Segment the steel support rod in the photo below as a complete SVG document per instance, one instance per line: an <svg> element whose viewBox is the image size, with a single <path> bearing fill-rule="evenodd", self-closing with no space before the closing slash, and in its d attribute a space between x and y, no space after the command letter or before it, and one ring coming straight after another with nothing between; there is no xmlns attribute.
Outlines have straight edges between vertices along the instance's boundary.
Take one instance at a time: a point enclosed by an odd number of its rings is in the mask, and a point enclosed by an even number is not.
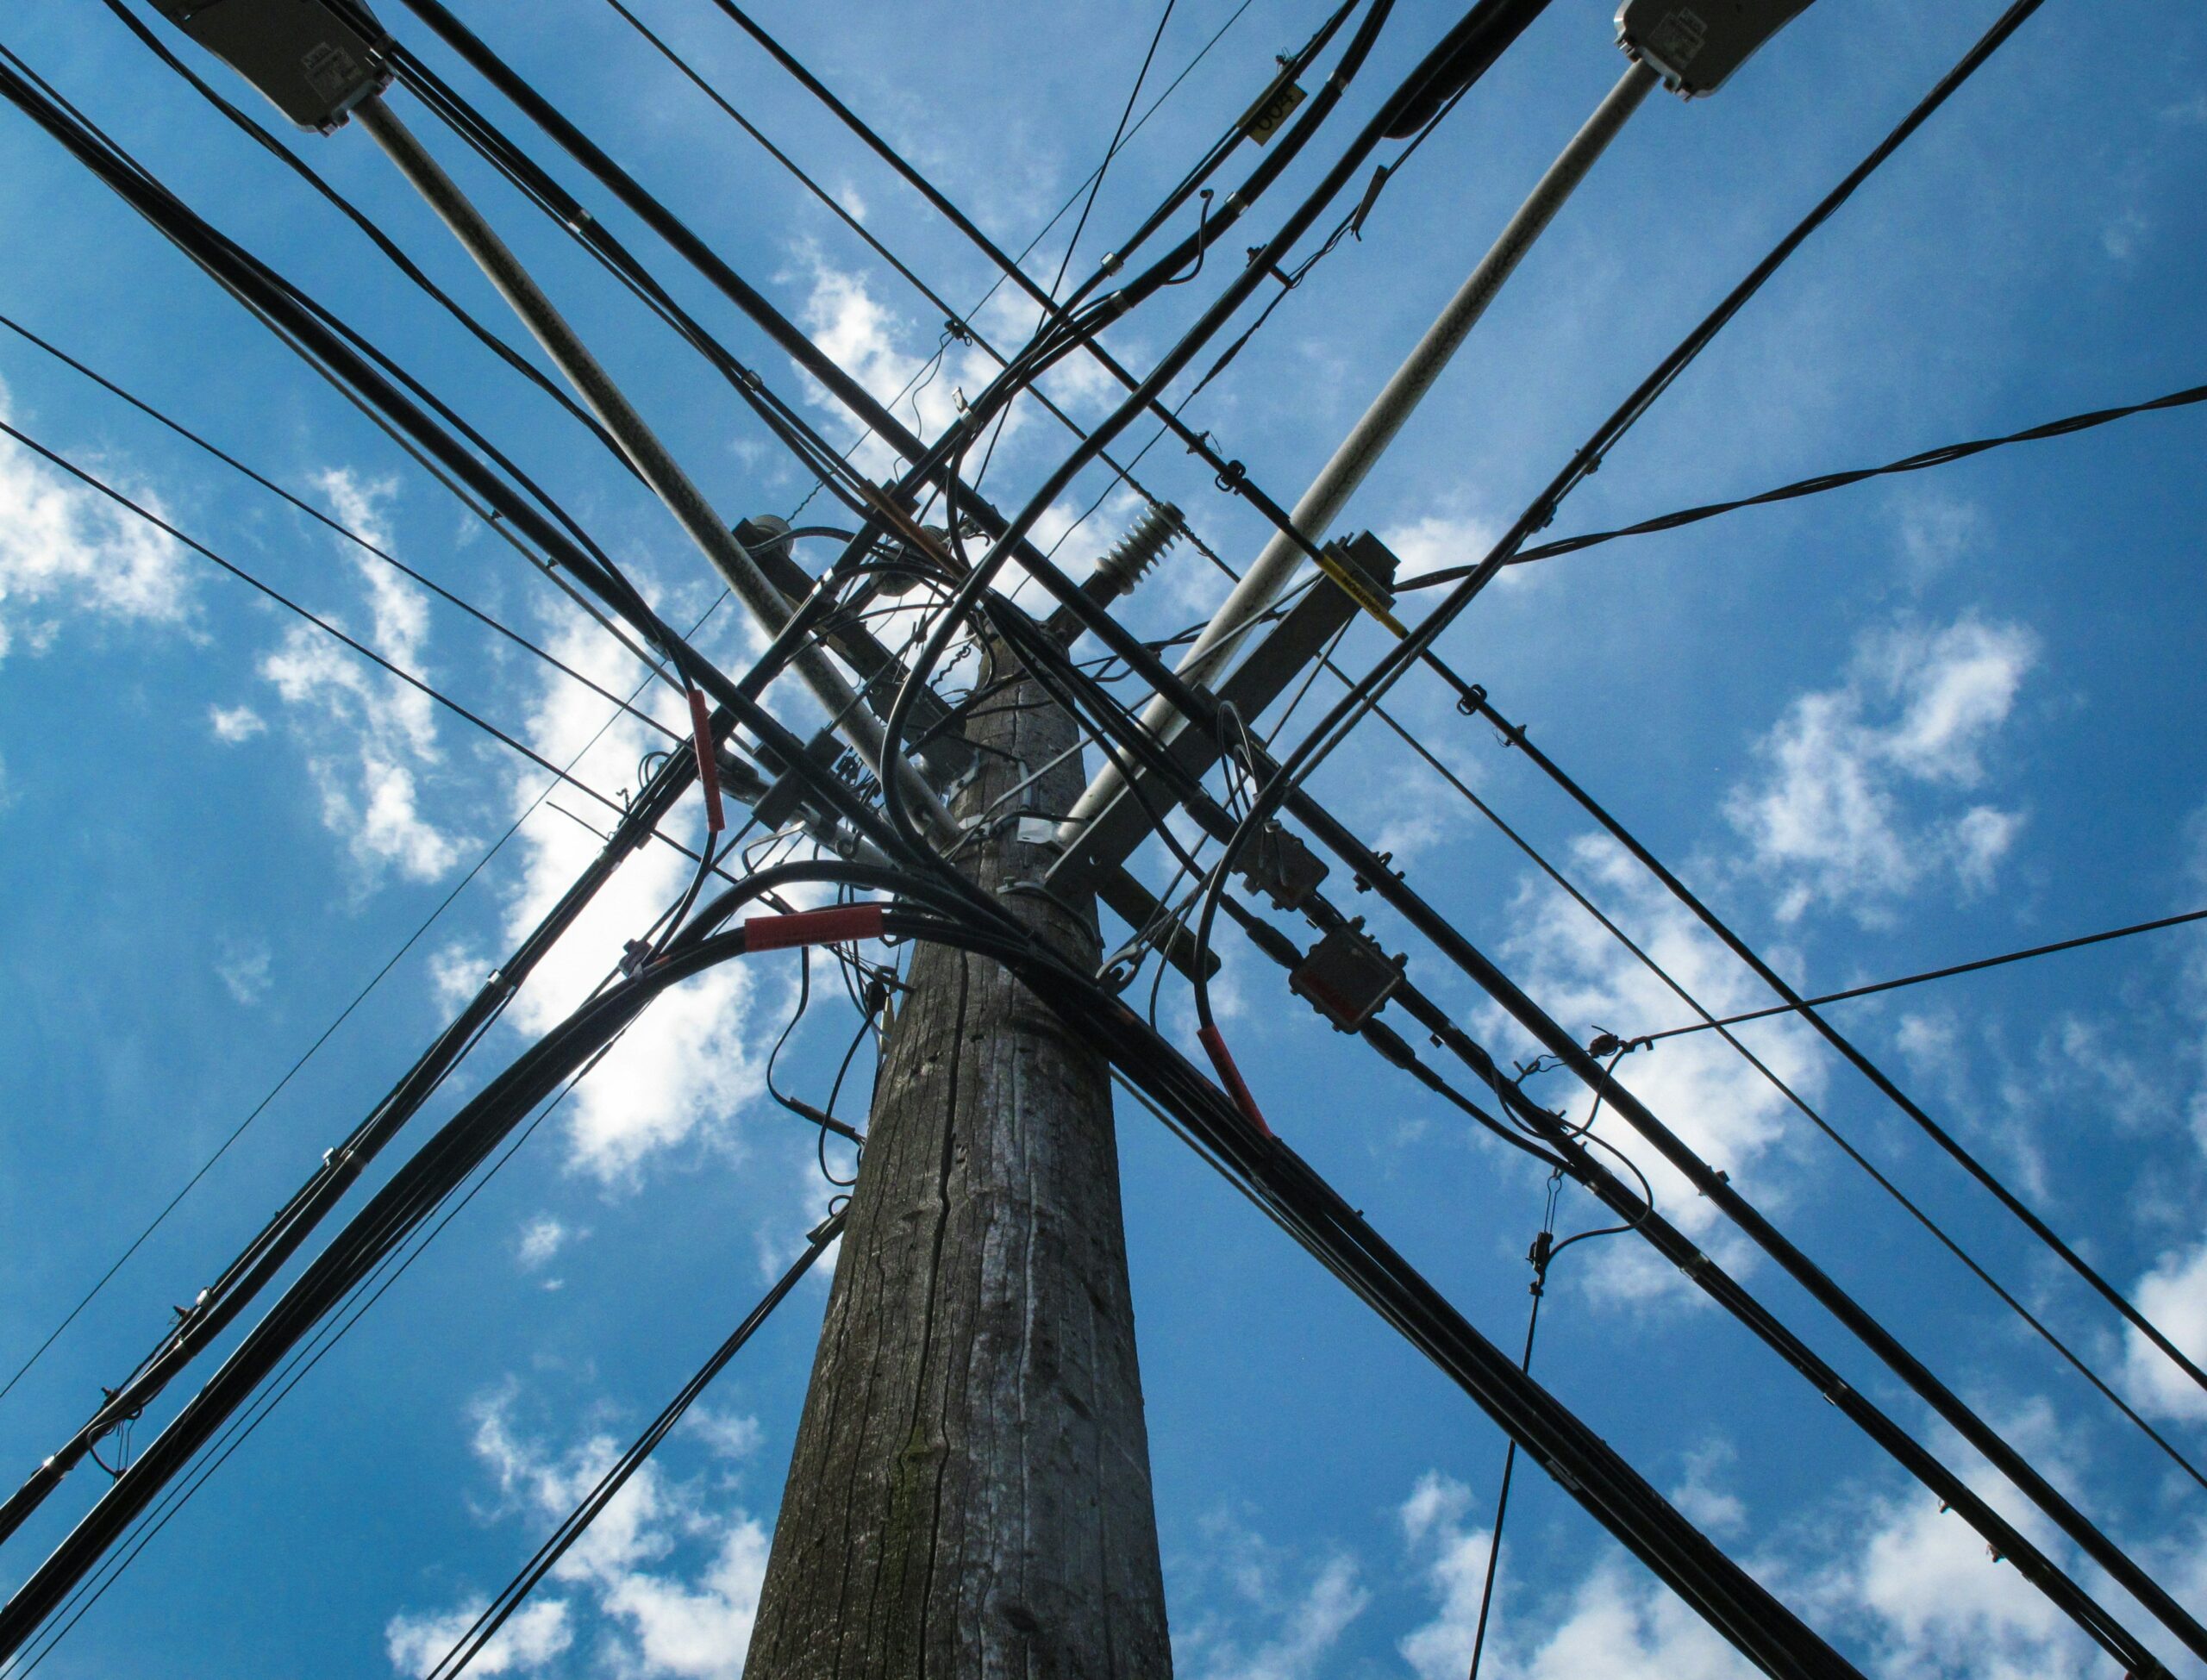
<svg viewBox="0 0 2207 1680"><path fill-rule="evenodd" d="M1495 241L1297 502L1291 515L1294 531L1317 542L1430 390L1510 275L1660 78L1644 64L1633 63L1549 168ZM1307 552L1294 534L1277 531L1179 664L1179 674L1190 684L1208 682L1220 671L1252 627L1291 582ZM1107 759L1060 830L1060 843L1070 849L1079 830L1117 796L1124 782ZM1142 721L1162 739L1176 734L1186 721L1170 700L1160 696L1145 709Z"/></svg>
<svg viewBox="0 0 2207 1680"><path fill-rule="evenodd" d="M362 101L353 115L445 223L610 434L647 483L752 615L771 634L780 628L792 612L786 600L545 293L478 210L380 97ZM940 839L953 840L959 832L946 808L914 768L902 760L885 764L881 725L826 654L815 645L797 651L791 663L838 730L846 735L878 776L898 775L906 797Z"/></svg>

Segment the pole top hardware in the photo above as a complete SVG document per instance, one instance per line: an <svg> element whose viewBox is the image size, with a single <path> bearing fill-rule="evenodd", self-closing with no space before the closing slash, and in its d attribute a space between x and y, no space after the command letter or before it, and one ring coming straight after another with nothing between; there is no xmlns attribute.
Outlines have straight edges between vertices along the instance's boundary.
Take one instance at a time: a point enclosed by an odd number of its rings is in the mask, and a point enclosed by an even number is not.
<svg viewBox="0 0 2207 1680"><path fill-rule="evenodd" d="M1361 917L1332 928L1290 974L1290 986L1341 1032L1358 1033L1403 982L1404 957L1388 957L1376 940L1364 932Z"/></svg>
<svg viewBox="0 0 2207 1680"><path fill-rule="evenodd" d="M1811 0L1622 0L1616 18L1619 45L1631 58L1659 73L1668 89L1689 98L1710 95L1779 29L1807 8Z"/></svg>
<svg viewBox="0 0 2207 1680"><path fill-rule="evenodd" d="M375 31L371 35L325 0L152 0L157 9L236 71L300 127L328 133L341 126L354 106L382 91L391 78L382 55L389 40L366 8L356 0L347 9Z"/></svg>
<svg viewBox="0 0 2207 1680"><path fill-rule="evenodd" d="M1328 876L1330 867L1296 834L1275 821L1266 823L1243 852L1241 872L1253 890L1263 893L1277 909L1290 912L1299 909Z"/></svg>

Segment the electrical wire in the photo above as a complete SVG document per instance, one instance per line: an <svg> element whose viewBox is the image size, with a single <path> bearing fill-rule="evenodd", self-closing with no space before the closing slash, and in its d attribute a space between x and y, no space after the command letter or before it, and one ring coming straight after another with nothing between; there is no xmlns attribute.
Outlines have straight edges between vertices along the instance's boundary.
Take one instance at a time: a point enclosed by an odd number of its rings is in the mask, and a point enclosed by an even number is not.
<svg viewBox="0 0 2207 1680"><path fill-rule="evenodd" d="M1 326L135 409L188 442L441 599L652 728L672 739L680 738L658 719L584 674L500 620L402 561L367 537L211 441L164 411L4 314L0 314Z"/></svg>
<svg viewBox="0 0 2207 1680"><path fill-rule="evenodd" d="M845 1216L837 1211L810 1232L803 1252L646 1428L608 1468L507 1586L502 1589L422 1680L448 1680L466 1669L680 1421L684 1415L841 1233Z"/></svg>
<svg viewBox="0 0 2207 1680"><path fill-rule="evenodd" d="M1557 558L1619 540L1676 529L1747 509L1781 503L1842 489L1881 477L1914 472L1960 461L2012 445L2069 436L2141 415L2191 406L2207 401L2207 384L2183 389L2153 399L2073 415L2001 435L1945 445L1877 466L1823 473L1748 497L1697 506L1646 519L1621 528L1590 533L1523 550L1510 557L1506 565L1524 565ZM1460 580L1475 568L1465 565L1441 568L1397 582L1397 591L1406 592Z"/></svg>
<svg viewBox="0 0 2207 1680"><path fill-rule="evenodd" d="M1723 1028L1954 977L2207 920L2207 909L2184 913L1841 990L1791 1003L1773 1005L1715 1020L1697 1022L1635 1035L1634 1043L1651 1045L1666 1040L1715 1027Z"/></svg>
<svg viewBox="0 0 2207 1680"><path fill-rule="evenodd" d="M0 433L117 504L172 540L187 548L479 730L534 765L617 814L624 809L619 801L602 792L414 673L408 671L190 535L116 487L5 420L0 418Z"/></svg>

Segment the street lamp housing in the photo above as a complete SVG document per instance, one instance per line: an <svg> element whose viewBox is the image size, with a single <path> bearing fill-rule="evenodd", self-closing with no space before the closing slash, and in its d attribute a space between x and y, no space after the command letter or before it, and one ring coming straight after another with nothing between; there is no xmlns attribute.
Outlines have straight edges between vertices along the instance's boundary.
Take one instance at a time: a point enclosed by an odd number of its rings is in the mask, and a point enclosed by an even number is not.
<svg viewBox="0 0 2207 1680"><path fill-rule="evenodd" d="M1776 32L1808 7L1809 0L1623 0L1616 17L1619 44L1631 57L1659 72L1667 88L1689 98L1710 95Z"/></svg>
<svg viewBox="0 0 2207 1680"><path fill-rule="evenodd" d="M391 78L380 50L388 40L365 6L351 0L341 9L322 0L152 0L156 9L241 74L301 128L328 133L342 125L353 107L380 92Z"/></svg>

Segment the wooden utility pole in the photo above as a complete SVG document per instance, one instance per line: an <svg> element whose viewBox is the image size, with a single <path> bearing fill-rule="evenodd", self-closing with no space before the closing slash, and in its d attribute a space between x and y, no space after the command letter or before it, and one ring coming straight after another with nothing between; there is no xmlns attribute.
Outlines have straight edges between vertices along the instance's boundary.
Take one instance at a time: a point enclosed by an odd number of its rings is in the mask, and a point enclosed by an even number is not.
<svg viewBox="0 0 2207 1680"><path fill-rule="evenodd" d="M1106 1065L998 965L931 945L913 952L910 994L889 1029L864 1154L785 1488L746 1671L747 1680L1155 1680L1171 1664L1126 1257ZM1019 813L1062 814L1085 784L1079 754L1072 752L1016 797L992 803L1077 743L1075 723L1035 684L1024 683L985 702L966 727L979 766L953 809L988 822L960 861L985 890L1040 877L1046 850L1020 837ZM1012 892L998 900L1066 954L1092 966L1097 956L1092 905ZM1029 818L1027 834L1047 839L1054 823Z"/></svg>

